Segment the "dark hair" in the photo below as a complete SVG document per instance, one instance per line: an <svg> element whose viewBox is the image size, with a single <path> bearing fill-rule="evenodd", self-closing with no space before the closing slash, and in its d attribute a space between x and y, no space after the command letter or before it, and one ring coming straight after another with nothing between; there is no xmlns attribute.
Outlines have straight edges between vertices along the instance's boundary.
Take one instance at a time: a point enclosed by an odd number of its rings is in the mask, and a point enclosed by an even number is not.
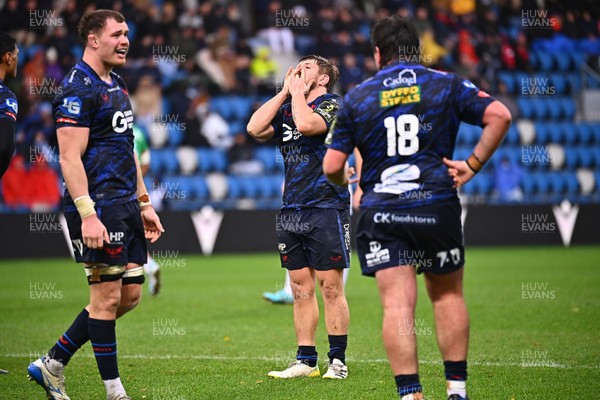
<svg viewBox="0 0 600 400"><path fill-rule="evenodd" d="M0 32L0 57L4 56L5 54L9 52L13 52L16 48L16 42L15 38L4 32Z"/></svg>
<svg viewBox="0 0 600 400"><path fill-rule="evenodd" d="M413 62L419 60L419 45L420 45L418 33L414 25L407 20L396 15L380 19L375 25L372 30L371 37L371 41L373 48L378 47L379 49L381 58L380 65L382 67L394 61L397 61L404 56Z"/></svg>
<svg viewBox="0 0 600 400"><path fill-rule="evenodd" d="M329 81L326 86L327 91L330 92L340 76L339 70L336 65L331 62L325 58L321 56L315 55L308 55L301 58L298 63L300 63L306 60L315 60L316 64L318 65L320 74L325 74L329 76Z"/></svg>
<svg viewBox="0 0 600 400"><path fill-rule="evenodd" d="M116 22L121 23L125 21L124 16L120 13L113 10L100 9L94 11L86 12L81 19L78 26L78 31L80 36L83 41L84 45L87 45L88 35L92 33L99 33L105 28L107 19L114 19Z"/></svg>

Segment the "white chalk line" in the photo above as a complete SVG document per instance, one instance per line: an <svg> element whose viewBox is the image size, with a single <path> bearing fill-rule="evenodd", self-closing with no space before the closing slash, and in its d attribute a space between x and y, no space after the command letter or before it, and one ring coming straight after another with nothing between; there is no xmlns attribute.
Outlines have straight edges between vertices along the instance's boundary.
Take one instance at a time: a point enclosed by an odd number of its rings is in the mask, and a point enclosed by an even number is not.
<svg viewBox="0 0 600 400"><path fill-rule="evenodd" d="M225 361L266 361L271 362L286 363L292 359L287 357L246 356L193 355L159 355L137 354L119 354L118 359L125 359L156 360L198 360ZM600 369L600 364L590 365L572 365L555 362L551 360L542 359L538 360L529 360L521 362L506 362L478 361L468 360L469 366L496 367L544 368L563 369ZM365 359L355 359L348 356L347 361L354 364L387 364L388 360L383 358ZM32 354L1 354L0 358L32 358ZM419 360L419 363L425 365L442 365L442 360ZM83 357L93 358L92 354L86 354ZM39 357L42 354L36 353L33 358Z"/></svg>

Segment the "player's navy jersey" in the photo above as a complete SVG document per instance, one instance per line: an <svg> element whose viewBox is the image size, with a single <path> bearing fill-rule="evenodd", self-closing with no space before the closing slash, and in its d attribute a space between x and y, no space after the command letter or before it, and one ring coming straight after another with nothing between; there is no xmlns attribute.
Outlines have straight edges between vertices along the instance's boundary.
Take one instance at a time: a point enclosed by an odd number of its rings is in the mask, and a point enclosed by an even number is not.
<svg viewBox="0 0 600 400"><path fill-rule="evenodd" d="M0 80L0 118L8 118L16 122L18 111L18 106L16 97L12 91L6 86L2 80Z"/></svg>
<svg viewBox="0 0 600 400"><path fill-rule="evenodd" d="M128 93L123 80L116 74L111 71L112 85L102 81L92 68L83 61L79 61L66 76L60 86L59 93L54 101L54 115L57 129L63 127L89 127L89 141L82 158L88 181L89 196L96 202L96 207L124 203L136 199L137 179L133 147L133 115ZM73 200L65 189L65 211L75 211Z"/></svg>
<svg viewBox="0 0 600 400"><path fill-rule="evenodd" d="M285 184L283 198L283 209L308 207L346 209L350 207L349 192L347 188L329 183L323 173L322 166L323 159L327 148L324 143L327 134L311 136L304 136L298 130L292 118L291 103L283 105L271 123L275 131L275 137L279 137L279 147L285 168ZM333 94L323 94L308 105L324 119L328 130L335 118L342 101L340 96Z"/></svg>
<svg viewBox="0 0 600 400"><path fill-rule="evenodd" d="M481 126L484 109L495 100L468 81L453 74L429 69L420 65L409 65L396 63L382 69L374 76L353 89L347 94L332 131L327 141L331 148L350 154L356 146L363 157L360 185L363 190L361 208L375 208L398 209L445 201L457 197L452 180L442 159L452 159L458 129L461 121Z"/></svg>

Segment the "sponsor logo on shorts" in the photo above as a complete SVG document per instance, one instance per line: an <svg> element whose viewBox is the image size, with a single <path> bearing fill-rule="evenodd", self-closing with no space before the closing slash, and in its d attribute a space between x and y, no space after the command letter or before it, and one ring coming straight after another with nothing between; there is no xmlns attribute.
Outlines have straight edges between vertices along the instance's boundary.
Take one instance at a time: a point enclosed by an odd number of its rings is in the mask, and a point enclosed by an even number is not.
<svg viewBox="0 0 600 400"><path fill-rule="evenodd" d="M347 251L350 251L351 246L350 231L350 224L345 224L343 225L344 233L344 244Z"/></svg>
<svg viewBox="0 0 600 400"><path fill-rule="evenodd" d="M373 219L374 222L379 224L380 223L386 224L393 223L403 223L425 225L437 225L438 221L436 216L432 215L404 214L398 214L386 212L378 212L374 214Z"/></svg>
<svg viewBox="0 0 600 400"><path fill-rule="evenodd" d="M381 247L381 243L377 241L370 241L369 244L370 253L367 253L365 256L368 267L372 267L390 261L390 253L388 248L382 249Z"/></svg>
<svg viewBox="0 0 600 400"><path fill-rule="evenodd" d="M109 238L111 243L122 243L124 235L124 232L110 232L109 234Z"/></svg>

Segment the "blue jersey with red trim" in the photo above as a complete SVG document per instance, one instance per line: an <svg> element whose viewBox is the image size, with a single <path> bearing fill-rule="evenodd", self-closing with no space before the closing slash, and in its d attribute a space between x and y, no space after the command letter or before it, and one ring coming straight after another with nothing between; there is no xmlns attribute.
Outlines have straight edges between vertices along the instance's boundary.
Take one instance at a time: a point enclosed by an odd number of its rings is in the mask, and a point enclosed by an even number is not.
<svg viewBox="0 0 600 400"><path fill-rule="evenodd" d="M59 92L54 101L54 116L57 129L64 127L89 127L89 136L87 148L82 156L82 160L87 177L90 197L95 201L97 207L125 203L136 199L137 177L133 146L133 113L126 87L122 79L111 71L112 84L102 81L93 69L83 61L79 61L66 76L59 87ZM64 203L66 211L75 211L73 200L65 189Z"/></svg>
<svg viewBox="0 0 600 400"><path fill-rule="evenodd" d="M485 108L495 100L471 83L453 74L429 69L420 65L396 63L385 67L374 76L351 90L346 96L327 141L330 148L350 154L356 146L363 157L360 185L363 190L360 208L373 208L398 209L445 201L456 197L456 190L443 162L444 157L451 159L454 151L457 133L461 121L481 126Z"/></svg>

